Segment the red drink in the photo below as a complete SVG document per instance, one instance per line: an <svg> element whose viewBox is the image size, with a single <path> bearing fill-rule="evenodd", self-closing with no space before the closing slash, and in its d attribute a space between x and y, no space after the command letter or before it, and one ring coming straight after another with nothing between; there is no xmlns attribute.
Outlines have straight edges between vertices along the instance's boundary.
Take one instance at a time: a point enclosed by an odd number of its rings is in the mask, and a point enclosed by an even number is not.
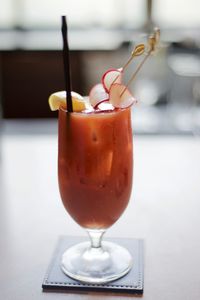
<svg viewBox="0 0 200 300"><path fill-rule="evenodd" d="M67 113L64 109L60 108L59 113L59 141L58 164L59 185L61 197L64 205L66 209L76 222L83 227L93 229L100 229L107 228L117 221L127 206L130 196L132 185L133 155L131 120L131 108L117 109L105 112L79 113Z"/></svg>

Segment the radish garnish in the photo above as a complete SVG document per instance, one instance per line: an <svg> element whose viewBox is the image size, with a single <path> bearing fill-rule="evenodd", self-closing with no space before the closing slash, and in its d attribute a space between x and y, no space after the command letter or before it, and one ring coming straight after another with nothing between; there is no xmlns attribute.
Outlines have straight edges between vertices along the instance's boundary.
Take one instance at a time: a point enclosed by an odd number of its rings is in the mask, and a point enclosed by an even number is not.
<svg viewBox="0 0 200 300"><path fill-rule="evenodd" d="M102 77L102 82L104 89L105 87L106 92L109 92L111 85L115 83L121 83L122 81L122 71L123 69L121 68L119 69L111 69L107 71L106 71Z"/></svg>
<svg viewBox="0 0 200 300"><path fill-rule="evenodd" d="M115 109L115 107L108 101L104 101L102 102L97 105L97 109L99 109L101 111L111 111Z"/></svg>
<svg viewBox="0 0 200 300"><path fill-rule="evenodd" d="M110 96L109 101L114 107L119 108L126 108L131 106L132 104L137 102L136 100L127 88L126 86L121 84L116 83L111 86L109 94Z"/></svg>
<svg viewBox="0 0 200 300"><path fill-rule="evenodd" d="M91 90L89 94L89 100L92 106L95 107L100 103L109 99L109 96L105 90L102 84L100 83L98 84L96 84Z"/></svg>

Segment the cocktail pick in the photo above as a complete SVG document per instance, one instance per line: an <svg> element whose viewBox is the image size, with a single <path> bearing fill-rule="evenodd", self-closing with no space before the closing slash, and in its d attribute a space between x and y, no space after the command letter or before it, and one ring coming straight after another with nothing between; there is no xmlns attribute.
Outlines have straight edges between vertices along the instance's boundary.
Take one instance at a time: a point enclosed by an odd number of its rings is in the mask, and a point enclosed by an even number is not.
<svg viewBox="0 0 200 300"><path fill-rule="evenodd" d="M66 16L62 16L62 26L61 31L62 29L63 47L63 56L64 70L65 86L66 92L67 110L69 112L73 112L72 100L71 93L71 85L70 66L69 50L68 41L68 32L67 27Z"/></svg>
<svg viewBox="0 0 200 300"><path fill-rule="evenodd" d="M137 44L131 53L131 56L130 57L123 67L122 69L125 70L130 63L133 59L134 58L137 56L139 56L143 54L145 50L145 45L143 44L138 44L138 46Z"/></svg>
<svg viewBox="0 0 200 300"><path fill-rule="evenodd" d="M153 34L149 36L147 43L148 45L148 49L146 55L143 60L142 60L137 68L133 74L123 90L122 91L120 95L120 97L122 96L130 84L134 79L146 61L151 54L154 53L159 42L160 36L160 30L157 28L155 28ZM143 55L144 51L143 51L141 51ZM144 45L144 49L145 51L145 46ZM135 50L137 47L136 45ZM139 44L138 46L140 46Z"/></svg>
<svg viewBox="0 0 200 300"><path fill-rule="evenodd" d="M139 56L143 54L145 50L145 45L143 44L140 44L136 45L136 46L131 53L131 55L127 61L121 69L121 71L124 71L126 69L133 59L134 58L137 56ZM113 80L112 84L114 84L120 75L117 75L115 79Z"/></svg>

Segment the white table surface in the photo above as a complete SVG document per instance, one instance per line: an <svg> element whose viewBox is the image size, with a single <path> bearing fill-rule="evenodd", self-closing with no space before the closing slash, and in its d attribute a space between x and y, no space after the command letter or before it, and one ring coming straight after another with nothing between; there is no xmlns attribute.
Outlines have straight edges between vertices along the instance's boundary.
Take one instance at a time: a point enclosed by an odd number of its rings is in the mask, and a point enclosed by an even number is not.
<svg viewBox="0 0 200 300"><path fill-rule="evenodd" d="M200 208L200 139L189 136L134 136L134 156L135 162L133 191L128 208L119 221L107 232L106 237L129 237L144 238L145 244L144 294L141 299L148 300L195 300L200 299L200 220L199 216ZM52 133L43 131L44 122L39 122L27 123L27 128L38 127L34 133L28 130L17 131L5 130L1 138L0 151L1 155L0 168L0 299L14 300L67 299L115 299L116 295L86 293L82 294L64 293L42 293L41 285L48 265L59 235L87 236L80 227L67 215L60 200L57 183L57 138L54 129ZM118 295L120 299L131 299L135 296L128 296ZM22 127L26 128L26 123L22 121Z"/></svg>

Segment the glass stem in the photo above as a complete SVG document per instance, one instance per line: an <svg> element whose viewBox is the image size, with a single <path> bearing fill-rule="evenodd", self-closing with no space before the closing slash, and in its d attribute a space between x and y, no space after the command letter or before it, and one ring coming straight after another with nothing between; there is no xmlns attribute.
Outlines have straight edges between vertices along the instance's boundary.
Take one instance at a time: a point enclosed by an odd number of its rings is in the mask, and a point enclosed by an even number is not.
<svg viewBox="0 0 200 300"><path fill-rule="evenodd" d="M97 248L95 249L101 248L101 244L103 235L104 235L105 231L104 229L94 230L96 229L87 229L87 232L89 236L91 244L91 248Z"/></svg>

